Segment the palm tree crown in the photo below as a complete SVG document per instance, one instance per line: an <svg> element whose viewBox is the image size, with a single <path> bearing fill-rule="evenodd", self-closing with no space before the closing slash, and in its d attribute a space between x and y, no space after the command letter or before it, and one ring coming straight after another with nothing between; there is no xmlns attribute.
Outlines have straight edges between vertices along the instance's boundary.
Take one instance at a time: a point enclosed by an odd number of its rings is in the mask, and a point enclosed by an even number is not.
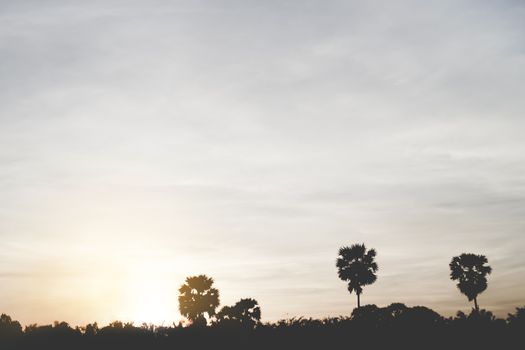
<svg viewBox="0 0 525 350"><path fill-rule="evenodd" d="M214 280L204 275L200 275L198 276L188 277L185 284L182 285L179 290L180 294L178 299L179 303L179 307L181 314L189 319L195 324L206 324L205 313L210 317L215 315L215 311L219 304L219 294L218 290L212 287Z"/></svg>
<svg viewBox="0 0 525 350"><path fill-rule="evenodd" d="M364 244L355 244L349 247L345 246L340 248L336 264L338 271L338 275L341 280L348 281L348 290L350 293L355 292L358 300L358 307L360 307L360 296L363 290L363 286L371 284L375 282L377 278L376 274L378 267L374 260L377 252L373 249L367 250Z"/></svg>
<svg viewBox="0 0 525 350"><path fill-rule="evenodd" d="M477 303L477 296L487 288L487 280L486 276L492 272L492 268L487 265L488 261L484 255L468 254L464 253L459 256L453 257L451 263L449 264L451 271L450 276L452 280L458 280L457 286L460 291L467 296L468 300L470 301L474 300L476 310L480 310Z"/></svg>

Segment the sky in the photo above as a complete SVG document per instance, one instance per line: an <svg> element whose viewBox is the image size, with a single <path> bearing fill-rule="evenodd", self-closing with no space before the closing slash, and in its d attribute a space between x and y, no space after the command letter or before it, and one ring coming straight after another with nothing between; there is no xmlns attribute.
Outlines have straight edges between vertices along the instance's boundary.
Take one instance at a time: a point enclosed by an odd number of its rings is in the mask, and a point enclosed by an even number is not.
<svg viewBox="0 0 525 350"><path fill-rule="evenodd" d="M377 250L378 282L365 288L360 302L385 306L393 302L427 306L447 316L473 307L449 278L450 258L464 252L486 255L493 269L487 290L477 298L481 306L502 317L525 303L525 95L525 4L521 1L271 1L145 1L0 0L0 310L25 324L66 321L74 325L117 320L171 324L181 319L177 303L178 289L187 276L205 274L214 278L223 306L251 296L261 304L263 322L298 316L315 317L350 315L357 302L337 275L335 264L339 247L359 242Z"/></svg>

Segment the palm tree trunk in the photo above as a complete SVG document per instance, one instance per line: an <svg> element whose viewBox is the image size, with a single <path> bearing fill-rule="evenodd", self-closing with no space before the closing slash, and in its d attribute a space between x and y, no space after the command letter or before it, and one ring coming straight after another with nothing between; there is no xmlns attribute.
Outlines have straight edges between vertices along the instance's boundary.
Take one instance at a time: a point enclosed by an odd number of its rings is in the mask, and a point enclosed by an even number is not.
<svg viewBox="0 0 525 350"><path fill-rule="evenodd" d="M357 295L357 307L359 310L360 306L360 293L356 293Z"/></svg>
<svg viewBox="0 0 525 350"><path fill-rule="evenodd" d="M479 307L477 302L477 298L474 298L474 302L476 311L479 311Z"/></svg>

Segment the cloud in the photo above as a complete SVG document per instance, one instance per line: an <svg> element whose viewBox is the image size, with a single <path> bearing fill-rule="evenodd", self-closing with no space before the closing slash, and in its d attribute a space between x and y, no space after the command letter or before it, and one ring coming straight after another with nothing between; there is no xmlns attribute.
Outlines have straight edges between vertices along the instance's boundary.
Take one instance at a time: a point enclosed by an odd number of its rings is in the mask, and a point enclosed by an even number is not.
<svg viewBox="0 0 525 350"><path fill-rule="evenodd" d="M259 298L268 321L290 314L313 316L348 314L352 308L344 284L337 279L333 260L340 245L361 242L378 249L379 281L365 290L367 302L384 304L396 301L425 304L447 314L468 306L447 276L450 257L467 250L487 254L495 270L484 301L502 315L513 308L522 294L523 260L515 248L523 245L524 158L522 85L524 80L523 5L519 2L443 1L431 4L415 1L391 2L315 1L298 2L214 1L93 1L81 4L56 0L48 3L0 1L0 21L5 29L0 36L0 238L7 243L0 252L0 276L8 287L0 293L9 310L17 310L35 285L20 283L18 276L33 274L38 263L61 260L53 279L59 285L74 284L80 291L94 281L77 279L71 272L88 268L93 259L121 268L124 274L135 271L138 262L149 261L174 272L168 288L178 285L187 274L204 272L214 275L225 301L252 296ZM50 316L47 302L34 300L30 307L44 305L39 316L24 308L19 317L25 322L75 316L59 308ZM129 315L122 303L110 308L90 306L90 316L106 319ZM50 288L49 298L74 304L76 299L55 294ZM78 296L88 305L94 305L94 294ZM126 285L109 292L117 300Z"/></svg>

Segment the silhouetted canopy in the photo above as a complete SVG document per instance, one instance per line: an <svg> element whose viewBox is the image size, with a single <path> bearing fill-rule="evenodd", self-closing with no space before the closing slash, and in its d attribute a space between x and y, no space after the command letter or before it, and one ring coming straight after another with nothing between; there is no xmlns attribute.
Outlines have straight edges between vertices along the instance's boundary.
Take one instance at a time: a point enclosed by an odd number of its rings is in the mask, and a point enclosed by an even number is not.
<svg viewBox="0 0 525 350"><path fill-rule="evenodd" d="M492 268L487 265L488 261L484 255L468 254L464 253L459 256L454 257L449 265L451 272L450 276L452 280L458 280L457 286L460 291L467 296L469 301L475 300L476 309L478 309L476 298L481 293L487 288L487 280L486 276L492 272Z"/></svg>
<svg viewBox="0 0 525 350"><path fill-rule="evenodd" d="M206 323L205 314L206 314L210 317L215 315L215 311L219 304L219 294L218 290L212 287L213 283L213 279L203 275L188 277L185 284L181 286L179 290L180 294L178 299L179 303L179 309L181 314L186 317L194 323Z"/></svg>
<svg viewBox="0 0 525 350"><path fill-rule="evenodd" d="M376 253L375 249L366 250L365 244L355 244L347 248L347 246L340 248L336 264L339 278L345 281L348 281L348 290L350 293L355 292L358 297L358 307L359 305L359 296L362 292L364 285L368 285L374 283L377 278L376 274L378 267L374 260Z"/></svg>
<svg viewBox="0 0 525 350"><path fill-rule="evenodd" d="M242 299L233 306L227 306L223 307L217 315L217 319L218 323L223 324L234 324L252 328L260 322L261 315L261 311L257 301L253 299Z"/></svg>
<svg viewBox="0 0 525 350"><path fill-rule="evenodd" d="M13 320L10 316L5 314L1 314L0 317L0 336L13 336L18 335L22 333L22 329L21 324L17 321Z"/></svg>

